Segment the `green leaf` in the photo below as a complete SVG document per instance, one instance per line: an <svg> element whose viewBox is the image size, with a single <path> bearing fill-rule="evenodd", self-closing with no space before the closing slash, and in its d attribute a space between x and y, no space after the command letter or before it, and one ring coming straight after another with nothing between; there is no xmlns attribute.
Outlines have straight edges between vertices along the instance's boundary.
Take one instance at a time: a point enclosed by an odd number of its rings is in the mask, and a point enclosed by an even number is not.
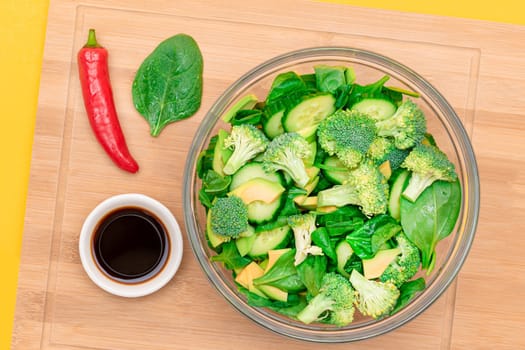
<svg viewBox="0 0 525 350"><path fill-rule="evenodd" d="M351 222L353 218L357 218L362 219L366 218L362 213L357 206L347 205L348 206L339 207L334 211L329 213L323 214L318 214L316 218L317 224L321 226L327 226L331 224L340 223L346 223Z"/></svg>
<svg viewBox="0 0 525 350"><path fill-rule="evenodd" d="M414 203L401 197L401 224L406 235L420 250L422 255L422 268L427 270L428 275L432 270L435 263L435 250L437 243L448 236L454 228L461 208L462 196L460 182L457 180L453 182L436 181L423 192Z"/></svg>
<svg viewBox="0 0 525 350"><path fill-rule="evenodd" d="M311 233L312 242L323 250L323 253L333 261L337 261L337 256L335 251L335 247L332 244L330 235L325 227L320 227Z"/></svg>
<svg viewBox="0 0 525 350"><path fill-rule="evenodd" d="M261 121L262 115L262 111L257 109L249 109L244 110L241 110L236 113L229 122L233 125L242 125L244 124L259 125Z"/></svg>
<svg viewBox="0 0 525 350"><path fill-rule="evenodd" d="M346 67L342 66L331 66L322 64L314 66L314 68L318 91L327 92L334 94L345 85L347 84L345 75Z"/></svg>
<svg viewBox="0 0 525 350"><path fill-rule="evenodd" d="M363 99L368 98L375 98L379 97L388 98L388 96L383 93L383 86L390 78L389 76L385 75L377 81L367 85L360 85L355 82L349 96L347 105L350 107L357 102Z"/></svg>
<svg viewBox="0 0 525 350"><path fill-rule="evenodd" d="M222 262L225 268L231 270L236 270L241 268L249 264L251 260L247 258L241 256L238 251L236 245L234 241L223 243L222 247L222 251L217 255L211 256L210 260L214 262Z"/></svg>
<svg viewBox="0 0 525 350"><path fill-rule="evenodd" d="M253 280L254 285L270 285L281 289L288 292L296 292L304 289L304 285L297 274L297 270L294 264L295 249L292 249L280 256L275 263L264 275Z"/></svg>
<svg viewBox="0 0 525 350"><path fill-rule="evenodd" d="M357 270L360 274L364 274L362 260L356 253L352 254L348 260L345 264L343 270L349 274L350 275L353 269Z"/></svg>
<svg viewBox="0 0 525 350"><path fill-rule="evenodd" d="M286 302L272 300L268 298L264 298L261 296L251 292L245 288L239 287L240 292L246 295L248 304L254 307L267 307L285 316L294 317L307 305L305 297L297 294L289 294Z"/></svg>
<svg viewBox="0 0 525 350"><path fill-rule="evenodd" d="M204 177L203 182L203 187L206 193L218 195L225 194L228 190L229 186L231 182L231 176L224 176L224 177L220 175L216 172L212 170L208 170Z"/></svg>
<svg viewBox="0 0 525 350"><path fill-rule="evenodd" d="M370 259L374 257L376 253L380 250L385 243L401 230L401 228L393 218L388 215L384 214L375 217L366 222L359 228L347 235L346 239L351 246L355 254L356 254L362 259Z"/></svg>
<svg viewBox="0 0 525 350"><path fill-rule="evenodd" d="M391 312L391 315L395 313L405 306L415 297L417 293L424 290L426 285L424 278L418 278L418 279L406 282L401 285L399 289L400 295L394 308Z"/></svg>
<svg viewBox="0 0 525 350"><path fill-rule="evenodd" d="M323 278L326 273L327 265L327 260L325 256L319 256L309 255L302 263L297 266L297 272L301 280L310 294L310 295L314 296L318 294L321 287Z"/></svg>
<svg viewBox="0 0 525 350"><path fill-rule="evenodd" d="M334 95L336 98L335 107L339 108L343 107L347 102L350 96L349 95L352 89L355 76L352 69L349 67L324 65L323 64L314 66L317 86L318 90L324 92L328 92Z"/></svg>
<svg viewBox="0 0 525 350"><path fill-rule="evenodd" d="M214 135L209 142L208 148L200 153L197 162L196 169L198 177L202 179L208 170L212 169L213 165L214 152L216 143L217 143L218 135Z"/></svg>
<svg viewBox="0 0 525 350"><path fill-rule="evenodd" d="M296 73L292 71L279 74L274 80L272 84L271 88L266 99L266 104L271 104L276 101L283 98L287 98L289 94L304 94L308 89L305 83L301 77Z"/></svg>
<svg viewBox="0 0 525 350"><path fill-rule="evenodd" d="M202 83L203 61L201 51L193 38L185 34L177 34L159 44L155 49L143 62L137 72L132 85L132 96L135 108L147 121L150 126L150 132L152 136L158 136L165 126L171 123L191 116L200 108L202 95Z"/></svg>

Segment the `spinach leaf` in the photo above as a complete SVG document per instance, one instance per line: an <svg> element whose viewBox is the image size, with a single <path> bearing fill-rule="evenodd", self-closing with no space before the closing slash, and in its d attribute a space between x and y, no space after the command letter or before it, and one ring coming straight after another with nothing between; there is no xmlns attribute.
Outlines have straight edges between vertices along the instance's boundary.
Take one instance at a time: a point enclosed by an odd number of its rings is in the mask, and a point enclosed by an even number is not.
<svg viewBox="0 0 525 350"><path fill-rule="evenodd" d="M387 74L377 81L367 85L360 85L356 83L354 84L349 96L347 104L347 107L350 107L354 104L366 98L383 98L388 99L390 94L385 94L383 89L384 85L390 78Z"/></svg>
<svg viewBox="0 0 525 350"><path fill-rule="evenodd" d="M424 278L420 278L410 281L406 282L401 285L399 289L400 295L393 310L391 311L391 315L395 313L404 307L415 297L417 293L424 290L426 285Z"/></svg>
<svg viewBox="0 0 525 350"><path fill-rule="evenodd" d="M208 170L205 175L203 181L203 187L206 192L211 194L220 195L226 194L227 191L231 182L231 176L224 176L224 177L220 175L216 172L212 170Z"/></svg>
<svg viewBox="0 0 525 350"><path fill-rule="evenodd" d="M213 201L215 197L214 195L211 195L206 192L204 188L201 188L199 191L198 196L199 200L202 204L204 206L209 209L210 208L211 208Z"/></svg>
<svg viewBox="0 0 525 350"><path fill-rule="evenodd" d="M307 89L311 91L315 91L317 90L317 86L316 77L314 73L310 73L312 74L304 74L300 75L301 78L304 82Z"/></svg>
<svg viewBox="0 0 525 350"><path fill-rule="evenodd" d="M269 283L267 284L280 289L289 293L295 293L300 292L305 290L305 286L298 274L294 274L278 280Z"/></svg>
<svg viewBox="0 0 525 350"><path fill-rule="evenodd" d="M295 317L300 311L304 309L307 303L305 297L301 295L295 294L288 294L288 298L286 302L272 300L261 296L251 292L247 289L239 286L239 291L245 295L246 295L248 304L254 307L266 307L275 311L283 315L291 317Z"/></svg>
<svg viewBox="0 0 525 350"><path fill-rule="evenodd" d="M266 99L266 104L271 104L277 100L284 98L291 94L298 94L296 93L304 94L308 89L306 84L300 76L296 73L292 71L282 73L277 76L272 83L270 90Z"/></svg>
<svg viewBox="0 0 525 350"><path fill-rule="evenodd" d="M454 228L461 208L462 196L459 180L452 182L441 181L436 181L421 194L414 203L402 198L400 202L401 216L401 224L405 233L410 240L420 249L422 257L422 268L427 270L427 274L430 274L435 264L435 248L438 242L448 236Z"/></svg>
<svg viewBox="0 0 525 350"><path fill-rule="evenodd" d="M215 146L218 139L218 135L215 135L210 139L208 148L200 153L197 161L196 170L197 174L200 179L204 179L203 178L207 171L213 168L213 162Z"/></svg>
<svg viewBox="0 0 525 350"><path fill-rule="evenodd" d="M311 235L312 241L316 246L320 247L325 255L333 261L337 261L337 255L336 257L335 247L332 245L331 238L326 228L320 227L313 231Z"/></svg>
<svg viewBox="0 0 525 350"><path fill-rule="evenodd" d="M330 213L326 214L317 214L316 223L320 226L325 227L329 235L333 237L351 233L354 230L362 226L366 218L359 209L355 206L348 205L348 206L341 207Z"/></svg>
<svg viewBox="0 0 525 350"><path fill-rule="evenodd" d="M254 285L269 285L274 286L288 292L297 292L304 289L304 285L298 275L297 270L294 264L295 249L292 249L280 256L275 263L264 275L253 280Z"/></svg>
<svg viewBox="0 0 525 350"><path fill-rule="evenodd" d="M326 272L327 266L327 260L325 256L319 256L309 255L304 261L297 266L297 272L301 280L306 287L307 291L313 296L318 294L322 284L322 280Z"/></svg>
<svg viewBox="0 0 525 350"><path fill-rule="evenodd" d="M352 254L348 260L345 264L343 268L345 272L347 272L349 276L354 269L358 271L358 272L362 274L364 273L362 260L356 253Z"/></svg>
<svg viewBox="0 0 525 350"><path fill-rule="evenodd" d="M185 34L177 34L159 44L154 50L143 62L137 72L132 85L132 96L135 108L147 121L150 126L150 132L152 136L158 136L165 126L171 123L191 116L200 108L202 96L202 83L203 61L201 51L193 38Z"/></svg>
<svg viewBox="0 0 525 350"><path fill-rule="evenodd" d="M341 108L347 103L350 93L353 87L352 83L355 78L355 74L352 68L341 66L331 66L322 64L314 66L317 87L319 91L332 93L336 98L336 102L335 104L336 108Z"/></svg>
<svg viewBox="0 0 525 350"><path fill-rule="evenodd" d="M357 217L349 218L349 221L339 222L327 222L325 227L330 236L334 237L339 236L350 233L356 229L362 226L364 222L363 218Z"/></svg>
<svg viewBox="0 0 525 350"><path fill-rule="evenodd" d="M234 241L223 243L222 247L222 251L217 255L211 256L210 260L214 262L222 262L225 268L231 270L236 270L246 266L251 263L250 259L241 256L238 251L236 245Z"/></svg>
<svg viewBox="0 0 525 350"><path fill-rule="evenodd" d="M346 239L351 246L355 254L356 254L362 259L372 259L385 243L386 243L397 233L402 229L393 218L385 214L381 214L367 221L359 228L347 235Z"/></svg>
<svg viewBox="0 0 525 350"><path fill-rule="evenodd" d="M210 209L212 203L216 197L224 195L228 192L229 186L231 182L231 176L225 176L223 177L213 170L209 168L204 175L202 181L202 187L199 192L199 199L203 205Z"/></svg>
<svg viewBox="0 0 525 350"><path fill-rule="evenodd" d="M348 206L339 207L334 211L324 214L320 214L316 217L318 225L323 225L329 222L342 222L346 221L350 218L355 217L365 217L357 206L347 205Z"/></svg>
<svg viewBox="0 0 525 350"><path fill-rule="evenodd" d="M346 84L346 77L345 75L346 67L342 66L332 66L322 64L314 66L315 75L318 89L323 92L328 92L334 94Z"/></svg>

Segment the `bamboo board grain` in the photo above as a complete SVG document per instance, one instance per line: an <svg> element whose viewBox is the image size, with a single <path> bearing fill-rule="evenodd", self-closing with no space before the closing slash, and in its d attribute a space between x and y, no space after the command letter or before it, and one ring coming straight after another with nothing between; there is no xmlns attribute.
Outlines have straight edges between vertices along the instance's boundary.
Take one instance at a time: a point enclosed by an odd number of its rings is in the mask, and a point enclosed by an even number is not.
<svg viewBox="0 0 525 350"><path fill-rule="evenodd" d="M524 323L524 302L519 302L525 283L521 273L525 263L518 258L525 245L515 233L524 228L519 216L523 206L519 196L524 194L523 153L516 152L523 144L525 100L521 91L525 88L524 27L483 22L398 13L303 1L230 1L227 5L217 1L183 2L159 1L112 1L110 8L105 1L51 1L50 6L25 227L13 344L13 349L181 349L192 348L235 349L245 347L260 349L276 346L292 349L315 348L316 345L283 338L257 326L239 314L219 296L207 281L185 241L182 268L170 284L154 295L136 300L126 300L108 295L93 285L82 270L76 248L79 229L83 219L94 205L109 195L126 192L141 192L158 198L170 208L182 225L181 186L185 156L193 135L208 108L225 88L248 70L267 59L293 49L324 45L344 45L374 50L398 60L418 71L439 89L457 110L473 140L480 167L482 183L482 213L476 241L469 258L456 283L428 310L415 320L389 335L350 345L358 349L374 349L412 347L423 349L521 348L525 345L518 333ZM194 117L170 126L156 139L149 137L146 124L133 109L129 92L134 73L141 61L160 41L178 32L190 33L199 42L205 58L205 82L202 108ZM103 44L111 49L111 70L116 102L131 151L141 163L139 175L124 174L113 166L97 146L83 113L76 77L75 52L83 44L88 27L95 27ZM487 274L493 274L490 285L486 280Z"/></svg>

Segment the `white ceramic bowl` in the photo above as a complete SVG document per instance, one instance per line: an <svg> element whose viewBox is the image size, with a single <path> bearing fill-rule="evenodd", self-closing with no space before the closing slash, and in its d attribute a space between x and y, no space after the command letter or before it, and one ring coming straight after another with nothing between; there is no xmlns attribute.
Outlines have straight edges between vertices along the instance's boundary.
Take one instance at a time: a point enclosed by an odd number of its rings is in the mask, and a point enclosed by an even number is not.
<svg viewBox="0 0 525 350"><path fill-rule="evenodd" d="M103 201L94 208L86 218L81 230L79 242L79 251L82 264L90 279L98 286L107 292L121 297L140 297L153 293L167 284L174 276L180 265L183 253L183 243L180 229L177 221L169 209L157 200L142 194L129 193L113 196ZM162 223L165 228L169 243L167 246L168 256L162 269L154 276L140 283L123 283L110 278L100 270L94 257L92 245L93 235L99 222L110 212L124 207L131 207L142 208L154 214Z"/></svg>

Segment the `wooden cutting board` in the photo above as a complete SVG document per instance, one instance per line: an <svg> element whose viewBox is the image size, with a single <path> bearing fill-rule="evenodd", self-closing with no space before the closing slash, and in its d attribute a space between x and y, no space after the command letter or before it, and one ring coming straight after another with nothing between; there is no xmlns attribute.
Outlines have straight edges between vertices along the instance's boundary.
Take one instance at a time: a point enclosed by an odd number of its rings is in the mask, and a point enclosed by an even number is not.
<svg viewBox="0 0 525 350"><path fill-rule="evenodd" d="M329 348L382 349L516 349L525 347L521 331L525 323L523 256L525 241L521 235L525 228L522 218L525 187L523 137L525 126L525 27L470 20L408 14L305 1L166 1L113 0L110 5L105 0L51 0L34 142L12 349L265 349L269 347L308 349L320 346L289 339L259 327L233 309L210 285L192 254L186 236L181 270L164 289L150 296L131 300L111 296L95 286L81 268L77 247L78 234L84 218L97 203L111 195L128 192L140 192L159 199L172 210L184 230L181 197L183 166L192 137L210 106L225 88L247 71L271 57L296 49L314 46L349 46L376 51L399 61L419 72L441 91L457 111L473 141L480 169L482 192L481 214L477 235L469 257L456 282L433 306L407 325L384 336L356 343L324 346ZM205 61L203 104L197 115L167 127L158 138L149 137L147 124L133 109L130 90L135 71L148 53L163 39L181 32L192 35L200 45ZM139 174L131 175L118 170L98 147L84 115L76 71L75 53L83 45L88 28L97 28L99 42L110 49L110 66L115 99L129 147L141 166Z"/></svg>

